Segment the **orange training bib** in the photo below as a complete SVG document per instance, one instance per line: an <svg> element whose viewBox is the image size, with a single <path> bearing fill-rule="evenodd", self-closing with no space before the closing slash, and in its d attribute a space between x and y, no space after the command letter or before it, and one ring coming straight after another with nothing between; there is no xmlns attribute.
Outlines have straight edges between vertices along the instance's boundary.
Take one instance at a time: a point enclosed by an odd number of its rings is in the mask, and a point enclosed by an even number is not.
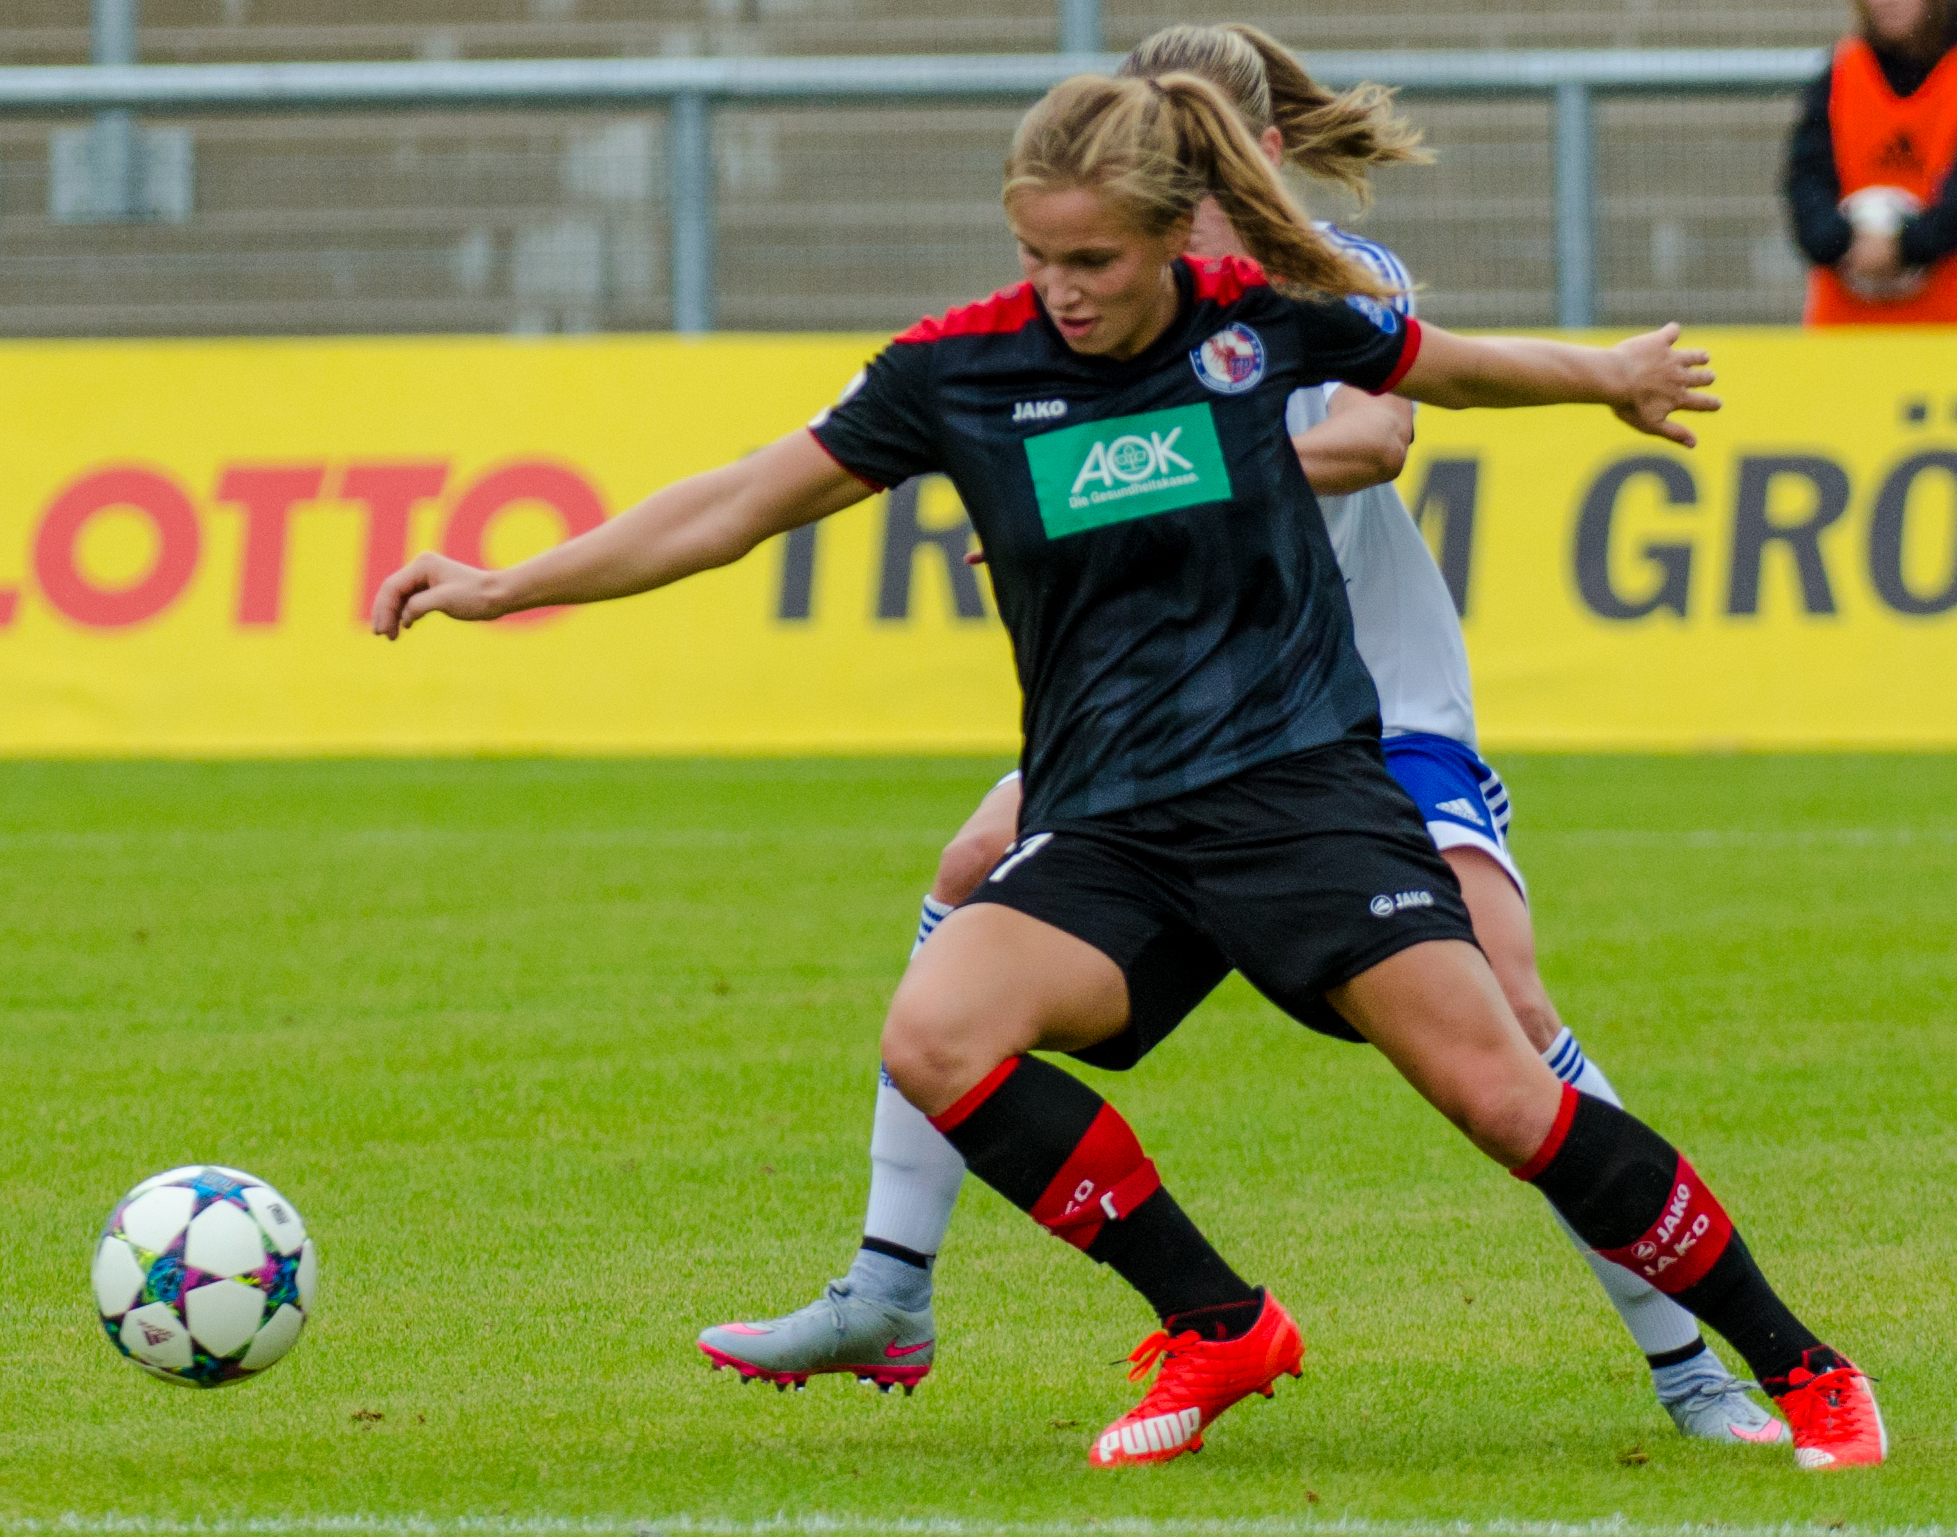
<svg viewBox="0 0 1957 1537"><path fill-rule="evenodd" d="M1957 49L1945 55L1920 89L1903 99L1892 91L1869 44L1858 37L1843 40L1836 48L1831 81L1829 111L1835 162L1844 198L1872 186L1896 187L1926 206L1934 202L1957 157ZM1856 296L1831 268L1816 268L1811 271L1805 320L1812 325L1847 324L1957 323L1957 253L1933 264L1924 287L1910 298L1882 303Z"/></svg>

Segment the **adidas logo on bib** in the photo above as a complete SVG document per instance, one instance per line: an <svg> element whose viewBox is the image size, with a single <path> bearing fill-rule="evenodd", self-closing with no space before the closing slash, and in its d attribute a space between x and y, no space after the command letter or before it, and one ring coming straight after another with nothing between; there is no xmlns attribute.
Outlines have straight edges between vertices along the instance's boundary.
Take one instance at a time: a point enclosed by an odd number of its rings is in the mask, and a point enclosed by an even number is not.
<svg viewBox="0 0 1957 1537"><path fill-rule="evenodd" d="M1485 825L1484 818L1467 798L1462 797L1436 804L1435 809L1466 821L1478 827Z"/></svg>

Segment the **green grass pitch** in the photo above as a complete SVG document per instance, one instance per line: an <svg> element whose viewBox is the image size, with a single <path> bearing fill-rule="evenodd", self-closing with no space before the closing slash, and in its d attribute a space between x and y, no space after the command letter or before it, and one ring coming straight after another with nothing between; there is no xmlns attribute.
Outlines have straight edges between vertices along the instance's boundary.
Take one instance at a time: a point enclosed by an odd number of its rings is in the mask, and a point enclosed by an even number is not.
<svg viewBox="0 0 1957 1537"><path fill-rule="evenodd" d="M1128 1113L1181 1197L1239 1267L1290 1303L1310 1341L1306 1377L1227 1415L1200 1456L1127 1475L1087 1469L1089 1437L1133 1398L1117 1362L1151 1324L1134 1296L982 1188L967 1188L940 1271L941 1366L912 1400L822 1378L798 1397L710 1374L691 1342L701 1324L798 1306L848 1261L860 1215L878 1024L939 847L1002 765L989 761L14 764L0 768L5 956L0 1527L340 1521L427 1517L433 1531L557 1522L930 1524L1267 1523L1382 1531L1512 1522L1919 1527L1957 1514L1957 806L1949 757L1506 758L1553 994L1630 1105L1689 1149L1797 1309L1880 1378L1894 1455L1880 1471L1802 1476L1785 1450L1686 1445L1651 1402L1641 1361L1536 1197L1477 1156L1367 1051L1306 1035L1234 981L1132 1075L1088 1075ZM254 1169L298 1201L322 1247L322 1310L292 1358L249 1385L199 1395L152 1382L112 1354L88 1303L90 1244L115 1196L148 1172L203 1159Z"/></svg>

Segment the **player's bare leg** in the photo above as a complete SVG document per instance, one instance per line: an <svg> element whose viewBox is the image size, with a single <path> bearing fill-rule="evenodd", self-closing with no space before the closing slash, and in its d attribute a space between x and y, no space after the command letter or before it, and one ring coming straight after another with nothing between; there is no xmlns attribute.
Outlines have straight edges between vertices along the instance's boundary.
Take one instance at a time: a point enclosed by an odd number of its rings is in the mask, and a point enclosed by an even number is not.
<svg viewBox="0 0 1957 1537"><path fill-rule="evenodd" d="M1684 1434L1707 1439L1765 1444L1785 1440L1786 1427L1747 1395L1747 1388L1706 1344L1695 1317L1635 1274L1593 1252L1558 1214L1557 1223L1582 1254L1649 1364L1658 1400ZM1477 938L1523 1034L1557 1076L1579 1090L1622 1108L1622 1099L1563 1024L1539 974L1530 912L1511 876L1486 851L1458 845L1442 851L1462 887Z"/></svg>
<svg viewBox="0 0 1957 1537"><path fill-rule="evenodd" d="M1327 996L1430 1102L1516 1177L1537 1186L1591 1248L1627 1266L1720 1331L1745 1358L1789 1417L1799 1466L1814 1469L1878 1462L1886 1456L1887 1437L1865 1375L1810 1332L1770 1287L1721 1204L1678 1150L1618 1107L1559 1082L1533 1050L1511 1014L1480 951L1460 941L1430 941L1393 955ZM1544 1094L1554 1094L1553 1111L1541 1143L1524 1155L1553 1106Z"/></svg>
<svg viewBox="0 0 1957 1537"><path fill-rule="evenodd" d="M961 907L919 955L892 1003L884 1034L884 1059L894 1080L966 1159L972 1171L1055 1235L1121 1274L1154 1308L1162 1324L1131 1356L1133 1381L1156 1372L1140 1402L1096 1437L1089 1461L1100 1468L1169 1460L1202 1446L1204 1430L1223 1412L1255 1392L1270 1396L1277 1376L1300 1374L1303 1345L1296 1326L1274 1296L1245 1282L1204 1238L1169 1192L1126 1121L1088 1086L1029 1050L1081 1051L1115 1036L1128 1025L1128 983L1108 955L1064 931L1002 905Z"/></svg>

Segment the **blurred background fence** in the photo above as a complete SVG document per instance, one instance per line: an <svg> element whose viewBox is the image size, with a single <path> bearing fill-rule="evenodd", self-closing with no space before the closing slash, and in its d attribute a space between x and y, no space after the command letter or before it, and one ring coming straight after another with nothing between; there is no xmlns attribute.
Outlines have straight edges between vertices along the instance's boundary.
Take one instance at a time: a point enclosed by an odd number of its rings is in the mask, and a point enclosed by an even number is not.
<svg viewBox="0 0 1957 1537"><path fill-rule="evenodd" d="M1399 85L1440 160L1388 173L1361 228L1402 251L1435 318L1460 325L1794 320L1803 272L1786 235L1776 184L1796 92L1848 19L1836 0L1733 0L1722 6L1652 0L1375 0L1365 6L1031 0L142 0L100 0L8 1L0 63L0 334L20 336L368 332L887 328L1010 281L1017 271L997 207L998 165L1018 111L1061 67L1055 50L1121 50L1170 20L1256 21L1333 79L1364 73ZM162 78L212 80L146 66L418 60L442 107L163 110L151 97ZM640 89L600 100L563 86L508 107L463 87L471 60L639 60ZM670 96L670 79L800 78L926 67L939 54L939 78L994 79L993 88L876 98L871 88L796 99L706 89ZM93 59L129 84L135 115L51 114L50 88ZM1315 190L1313 206L1343 220L1351 210Z"/></svg>

